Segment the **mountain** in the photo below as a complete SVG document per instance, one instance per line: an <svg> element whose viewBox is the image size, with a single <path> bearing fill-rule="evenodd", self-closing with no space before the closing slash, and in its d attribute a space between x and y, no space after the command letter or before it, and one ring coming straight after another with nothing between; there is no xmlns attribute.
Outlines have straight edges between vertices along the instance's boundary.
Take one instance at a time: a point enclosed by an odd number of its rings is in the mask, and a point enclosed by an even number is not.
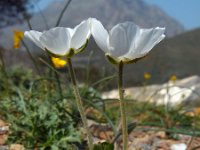
<svg viewBox="0 0 200 150"><path fill-rule="evenodd" d="M93 17L97 18L102 21L103 24L109 29L114 25L120 22L128 21L132 21L139 25L143 27L153 27L157 26L166 27L166 35L169 37L182 33L184 30L183 26L173 18L168 16L166 13L156 6L147 4L142 0L72 0L72 1L64 15L61 22L60 26L70 26L72 27L79 23L83 20L89 17ZM42 31L46 29L46 25L49 27L54 27L58 18L60 13L64 7L68 0L55 0L41 12L35 13L30 21L32 25L33 29L37 30ZM7 48L12 48L10 47L12 40L12 32L13 28L18 29L25 30L29 30L27 24L25 23L18 25L12 26L4 29L1 33L4 38L1 38L0 43Z"/></svg>
<svg viewBox="0 0 200 150"><path fill-rule="evenodd" d="M79 23L83 20L89 17L93 17L97 18L102 21L102 22L107 28L111 28L114 25L120 22L128 21L132 21L139 25L143 27L153 27L157 26L166 27L166 34L170 37L176 35L180 33L184 30L183 26L174 19L166 14L166 13L156 6L147 4L142 0L86 0L82 1L78 0L73 0L70 5L61 22L62 27L68 25L73 26ZM42 13L47 17L48 22L51 27L55 25L55 18L57 18L66 2L67 1L59 1L49 5ZM33 22L37 22L38 17L33 18Z"/></svg>

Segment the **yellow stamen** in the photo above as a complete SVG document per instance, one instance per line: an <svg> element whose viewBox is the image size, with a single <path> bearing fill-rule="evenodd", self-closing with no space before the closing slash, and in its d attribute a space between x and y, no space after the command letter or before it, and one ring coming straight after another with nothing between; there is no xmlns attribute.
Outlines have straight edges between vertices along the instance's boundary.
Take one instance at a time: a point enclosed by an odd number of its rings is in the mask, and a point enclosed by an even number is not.
<svg viewBox="0 0 200 150"><path fill-rule="evenodd" d="M59 58L53 57L51 57L51 59L53 63L56 68L62 68L68 63L64 60Z"/></svg>

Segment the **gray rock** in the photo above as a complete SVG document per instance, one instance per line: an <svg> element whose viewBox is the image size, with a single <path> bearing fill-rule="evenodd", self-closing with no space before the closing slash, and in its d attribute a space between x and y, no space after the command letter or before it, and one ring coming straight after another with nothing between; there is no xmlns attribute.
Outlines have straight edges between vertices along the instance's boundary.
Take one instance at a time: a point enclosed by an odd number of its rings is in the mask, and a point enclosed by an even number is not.
<svg viewBox="0 0 200 150"><path fill-rule="evenodd" d="M182 79L183 80L178 80L174 82L170 81L166 83L162 84L152 85L140 87L134 87L126 88L125 91L125 97L133 99L139 101L145 101L157 104L158 105L165 105L176 106L180 104L188 105L189 104L193 105L199 103L200 105L200 77L198 76L193 76ZM103 93L102 97L105 98L118 98L118 89L111 90L113 91Z"/></svg>

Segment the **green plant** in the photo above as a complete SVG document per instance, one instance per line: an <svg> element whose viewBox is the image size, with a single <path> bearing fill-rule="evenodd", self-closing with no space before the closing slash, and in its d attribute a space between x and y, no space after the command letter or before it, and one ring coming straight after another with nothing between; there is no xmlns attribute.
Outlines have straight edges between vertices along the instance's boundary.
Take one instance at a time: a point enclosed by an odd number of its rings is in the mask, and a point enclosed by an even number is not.
<svg viewBox="0 0 200 150"><path fill-rule="evenodd" d="M0 102L0 114L6 121L10 123L11 133L9 137L9 143L20 143L24 145L28 149L40 148L41 149L65 149L70 147L74 149L77 145L76 142L80 143L81 141L80 134L72 118L73 114L69 109L71 104L70 99L58 99L58 94L52 94L50 98L48 89L44 88L50 84L46 80L42 80L39 82L35 82L40 79L33 79L33 77L28 75L27 72L20 72L18 69L14 71L10 71L10 79L12 84L10 92L10 97L4 97L1 95L2 100ZM27 79L30 85L28 86L24 84ZM55 89L51 91L56 93ZM16 77L18 82L15 82ZM33 88L33 83L35 83Z"/></svg>

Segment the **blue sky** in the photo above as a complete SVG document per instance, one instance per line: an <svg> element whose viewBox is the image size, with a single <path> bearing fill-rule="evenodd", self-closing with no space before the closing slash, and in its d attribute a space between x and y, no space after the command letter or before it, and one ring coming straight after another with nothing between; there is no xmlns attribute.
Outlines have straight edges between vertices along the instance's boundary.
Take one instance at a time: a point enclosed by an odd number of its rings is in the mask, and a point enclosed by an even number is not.
<svg viewBox="0 0 200 150"><path fill-rule="evenodd" d="M177 20L188 30L200 27L200 0L143 0L150 4L156 5L163 9L167 14L171 16ZM53 1L60 1L58 0L41 0L39 4L39 5L41 9L45 8L48 4L49 3Z"/></svg>
<svg viewBox="0 0 200 150"><path fill-rule="evenodd" d="M40 8L40 9L44 9L48 4L56 0L40 0L38 3L38 4Z"/></svg>
<svg viewBox="0 0 200 150"><path fill-rule="evenodd" d="M192 29L200 27L200 0L143 0L150 4L154 4L158 6L164 10L167 14L173 17L179 21L179 22L183 24L186 29Z"/></svg>

